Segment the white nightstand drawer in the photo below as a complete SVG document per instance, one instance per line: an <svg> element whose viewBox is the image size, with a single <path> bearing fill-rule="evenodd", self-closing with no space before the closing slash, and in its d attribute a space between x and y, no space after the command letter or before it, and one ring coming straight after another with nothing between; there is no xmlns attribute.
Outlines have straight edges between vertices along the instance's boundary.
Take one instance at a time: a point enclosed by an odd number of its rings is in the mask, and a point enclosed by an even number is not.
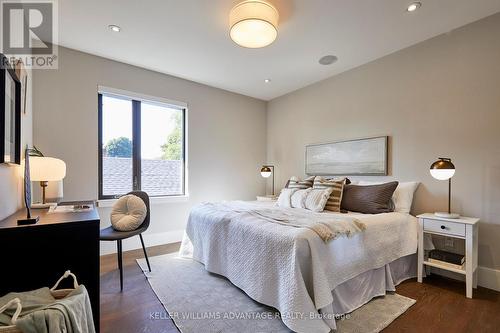
<svg viewBox="0 0 500 333"><path fill-rule="evenodd" d="M439 233L452 235L461 236L465 237L465 224L445 221L439 220L424 219L424 223L423 227L424 231L436 232Z"/></svg>

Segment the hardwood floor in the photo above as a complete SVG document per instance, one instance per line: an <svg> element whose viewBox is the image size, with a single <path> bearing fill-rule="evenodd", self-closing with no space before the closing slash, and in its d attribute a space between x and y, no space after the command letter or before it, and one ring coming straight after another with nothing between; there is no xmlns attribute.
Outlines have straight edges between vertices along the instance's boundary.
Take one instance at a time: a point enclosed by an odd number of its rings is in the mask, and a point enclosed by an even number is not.
<svg viewBox="0 0 500 333"><path fill-rule="evenodd" d="M417 300L416 304L384 330L383 333L406 332L438 332L442 333L451 332L455 333L468 332L500 332L500 293L480 287L474 291L474 299L465 299L465 287L464 283L441 277L436 275L432 275L424 280L422 285L413 280L408 280L397 287L397 293ZM142 250L135 250L124 253L124 290L122 294L119 289L119 278L115 254L101 257L101 333L109 332L134 333L144 332L159 333L178 333L177 328L171 320L164 318L165 310L150 287L135 259L143 257ZM151 256L174 252L178 250L180 243L149 248L147 253ZM151 318L155 313L159 313L158 319Z"/></svg>
<svg viewBox="0 0 500 333"><path fill-rule="evenodd" d="M123 263L124 291L120 292L119 276L116 255L101 256L100 286L101 290L100 304L101 308L100 333L108 333L175 333L179 332L174 323L160 315L159 319L151 319L150 315L155 313L166 314L165 310L152 290L143 273L135 261L135 259L144 257L141 249L137 250L124 252ZM148 248L148 256L153 256L178 251L180 243Z"/></svg>

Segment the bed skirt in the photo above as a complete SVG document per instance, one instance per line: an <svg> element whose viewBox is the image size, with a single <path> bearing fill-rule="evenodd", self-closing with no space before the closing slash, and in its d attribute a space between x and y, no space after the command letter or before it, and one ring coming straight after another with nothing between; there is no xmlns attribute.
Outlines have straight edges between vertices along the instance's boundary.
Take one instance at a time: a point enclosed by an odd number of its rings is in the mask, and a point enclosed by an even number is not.
<svg viewBox="0 0 500 333"><path fill-rule="evenodd" d="M331 319L331 314L335 314L336 319L340 316L351 312L365 304L375 297L385 295L387 291L396 291L395 287L400 283L405 280L416 277L417 273L417 256L414 254L397 259L383 267L365 272L337 286L332 292L333 300L332 304L320 310L324 320L332 329L336 328L335 319Z"/></svg>

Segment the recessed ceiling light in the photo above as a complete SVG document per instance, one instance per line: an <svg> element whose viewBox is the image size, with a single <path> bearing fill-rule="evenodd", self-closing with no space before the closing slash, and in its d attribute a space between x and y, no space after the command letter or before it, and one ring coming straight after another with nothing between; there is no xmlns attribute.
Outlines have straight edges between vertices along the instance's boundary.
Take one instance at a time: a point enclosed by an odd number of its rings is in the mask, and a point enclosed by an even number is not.
<svg viewBox="0 0 500 333"><path fill-rule="evenodd" d="M413 12L420 8L422 4L420 3L422 2L414 2L409 5L408 4L407 11L409 12Z"/></svg>
<svg viewBox="0 0 500 333"><path fill-rule="evenodd" d="M266 83L270 83L271 81L271 79L265 79L264 82Z"/></svg>
<svg viewBox="0 0 500 333"><path fill-rule="evenodd" d="M336 56L332 55L327 55L322 57L321 57L318 62L322 65L330 65L337 61L339 59Z"/></svg>
<svg viewBox="0 0 500 333"><path fill-rule="evenodd" d="M121 27L120 27L116 25L109 25L108 27L114 32L119 32L121 31Z"/></svg>

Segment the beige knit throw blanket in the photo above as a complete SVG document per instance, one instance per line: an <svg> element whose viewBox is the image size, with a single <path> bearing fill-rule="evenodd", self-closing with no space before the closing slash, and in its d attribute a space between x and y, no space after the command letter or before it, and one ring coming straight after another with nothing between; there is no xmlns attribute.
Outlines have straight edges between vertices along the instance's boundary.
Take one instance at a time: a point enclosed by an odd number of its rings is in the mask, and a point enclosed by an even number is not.
<svg viewBox="0 0 500 333"><path fill-rule="evenodd" d="M366 229L366 225L357 219L352 217L334 216L327 216L331 214L318 214L313 212L304 214L302 211L298 212L292 212L277 210L252 210L247 213L263 219L269 222L285 225L298 228L306 228L315 232L323 241L327 242L342 236L353 237L351 236Z"/></svg>
<svg viewBox="0 0 500 333"><path fill-rule="evenodd" d="M228 202L226 203L205 203L208 205L213 205L213 209L235 213L241 216L241 214L249 214L253 216L270 222L297 228L306 228L315 232L323 241L327 242L340 236L351 237L355 234L366 230L366 225L354 217L345 215L341 216L335 214L325 213L317 213L302 209L290 209L277 207L272 209L255 207L244 202Z"/></svg>

